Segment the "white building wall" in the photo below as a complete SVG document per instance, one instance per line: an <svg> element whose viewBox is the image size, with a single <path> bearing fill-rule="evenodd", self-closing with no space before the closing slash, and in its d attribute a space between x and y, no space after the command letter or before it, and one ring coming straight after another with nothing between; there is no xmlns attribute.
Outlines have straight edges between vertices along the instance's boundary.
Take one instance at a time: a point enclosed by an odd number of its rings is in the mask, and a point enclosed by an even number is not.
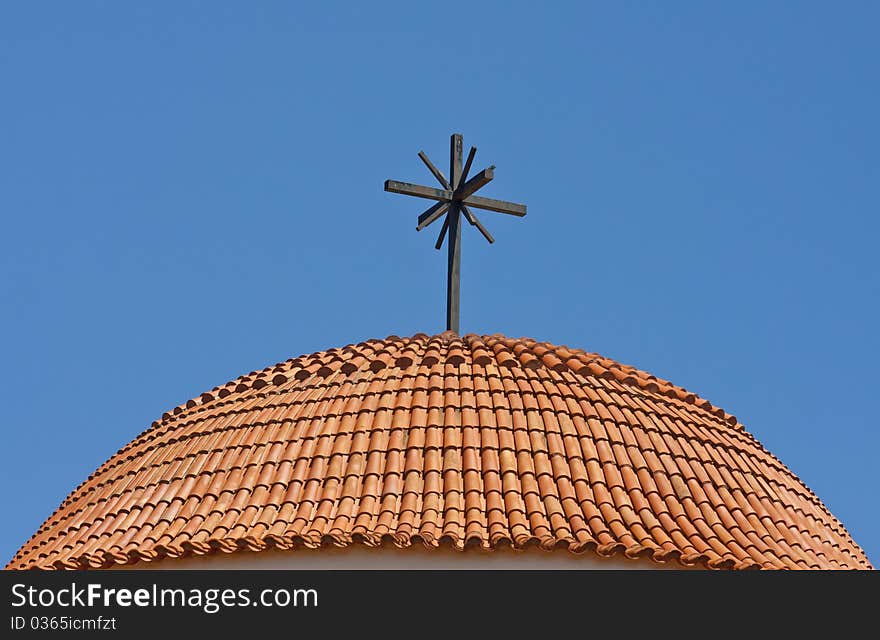
<svg viewBox="0 0 880 640"><path fill-rule="evenodd" d="M470 550L461 552L444 549L429 550L422 547L403 549L354 546L345 548L299 549L292 551L271 550L257 553L245 551L197 556L117 567L121 569L219 569L248 570L252 569L337 570L353 569L360 570L391 569L395 570L442 569L460 570L464 569L577 570L589 569L616 570L647 569L652 570L675 569L679 570L687 568L676 562L661 564L642 558L632 560L620 555L607 559L590 552L574 555L565 550L544 551L532 548L523 551L503 550L492 551Z"/></svg>

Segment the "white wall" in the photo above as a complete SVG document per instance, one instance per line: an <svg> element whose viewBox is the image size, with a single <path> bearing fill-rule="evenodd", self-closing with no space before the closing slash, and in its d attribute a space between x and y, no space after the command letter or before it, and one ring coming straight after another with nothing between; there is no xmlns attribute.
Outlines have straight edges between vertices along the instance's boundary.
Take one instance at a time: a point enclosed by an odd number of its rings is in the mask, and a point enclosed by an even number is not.
<svg viewBox="0 0 880 640"><path fill-rule="evenodd" d="M220 553L116 567L122 569L293 569L303 570L326 569L520 569L535 570L610 569L617 570L640 569L686 569L676 562L660 564L648 559L631 560L622 556L606 559L589 552L575 556L565 550L545 551L533 548L522 551L515 551L507 549L493 551L469 550L462 552L445 549L428 550L422 547L412 547L407 549L385 548L368 548L358 545L345 548L299 549L292 551L275 550L260 552L239 551L230 554Z"/></svg>

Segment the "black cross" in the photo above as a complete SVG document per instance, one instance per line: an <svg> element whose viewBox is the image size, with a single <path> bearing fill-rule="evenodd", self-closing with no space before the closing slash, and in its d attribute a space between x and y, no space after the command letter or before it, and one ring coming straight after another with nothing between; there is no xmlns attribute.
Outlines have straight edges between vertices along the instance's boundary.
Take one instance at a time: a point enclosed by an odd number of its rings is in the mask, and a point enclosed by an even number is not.
<svg viewBox="0 0 880 640"><path fill-rule="evenodd" d="M463 135L455 133L451 136L450 153L450 181L437 169L424 152L420 151L418 155L443 188L439 189L390 180L386 180L384 187L386 191L434 200L438 202L419 216L417 228L419 232L446 214L435 248L439 250L448 231L447 306L446 329L459 333L461 235L460 214L464 214L468 222L479 230L489 243L493 243L494 239L468 207L472 207L521 217L526 215L526 205L476 196L475 192L490 182L494 176L494 166L490 166L468 180L468 176L477 148L472 146L462 169Z"/></svg>

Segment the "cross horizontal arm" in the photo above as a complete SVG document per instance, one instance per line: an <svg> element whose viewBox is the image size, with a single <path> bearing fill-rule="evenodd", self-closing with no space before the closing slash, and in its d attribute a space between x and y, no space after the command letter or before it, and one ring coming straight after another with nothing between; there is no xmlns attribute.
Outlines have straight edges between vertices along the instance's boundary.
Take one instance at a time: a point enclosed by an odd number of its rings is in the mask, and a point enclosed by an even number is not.
<svg viewBox="0 0 880 640"><path fill-rule="evenodd" d="M419 216L416 230L420 231L428 226L446 212L450 204L449 202L439 202L431 207Z"/></svg>
<svg viewBox="0 0 880 640"><path fill-rule="evenodd" d="M419 157L443 187L447 190L451 190L452 189L446 178L440 170L434 165L423 151L420 151L418 155Z"/></svg>
<svg viewBox="0 0 880 640"><path fill-rule="evenodd" d="M385 180L384 190L390 192L447 202L453 200L453 195L452 191L432 188L419 185L391 180Z"/></svg>
<svg viewBox="0 0 880 640"><path fill-rule="evenodd" d="M454 193L455 199L460 200L465 199L490 182L494 177L494 167L489 167L479 173L462 185Z"/></svg>
<svg viewBox="0 0 880 640"><path fill-rule="evenodd" d="M462 208L463 213L471 225L476 226L481 233L490 244L494 243L494 239L490 233L485 228L473 212L470 211L468 207L463 205Z"/></svg>
<svg viewBox="0 0 880 640"><path fill-rule="evenodd" d="M481 209L493 211L521 217L525 216L527 208L526 205L504 201L481 197L472 195L464 200L463 204Z"/></svg>

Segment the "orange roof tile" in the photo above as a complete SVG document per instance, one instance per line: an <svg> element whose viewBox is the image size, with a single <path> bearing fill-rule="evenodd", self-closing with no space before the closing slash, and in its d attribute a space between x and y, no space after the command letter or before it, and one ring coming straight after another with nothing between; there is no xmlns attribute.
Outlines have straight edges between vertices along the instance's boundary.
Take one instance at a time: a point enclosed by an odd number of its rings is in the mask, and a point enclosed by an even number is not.
<svg viewBox="0 0 880 640"><path fill-rule="evenodd" d="M195 554L351 544L495 549L500 546L556 548L718 568L871 568L869 561L838 520L803 483L726 412L678 386L594 354L527 339L445 333L435 336L391 337L304 356L243 376L173 409L118 452L77 488L14 557L7 568L84 568L136 563Z"/></svg>

